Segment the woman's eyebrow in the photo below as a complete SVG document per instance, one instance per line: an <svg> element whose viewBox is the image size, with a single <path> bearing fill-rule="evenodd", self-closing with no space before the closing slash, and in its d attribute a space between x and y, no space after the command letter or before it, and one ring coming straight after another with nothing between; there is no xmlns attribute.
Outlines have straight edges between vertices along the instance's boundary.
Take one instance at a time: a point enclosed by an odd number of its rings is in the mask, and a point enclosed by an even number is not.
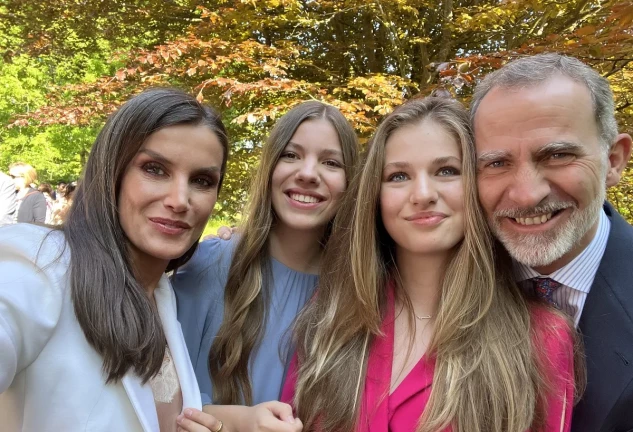
<svg viewBox="0 0 633 432"><path fill-rule="evenodd" d="M194 170L192 174L195 175L205 175L212 176L217 175L221 173L221 168L217 166L212 166L210 167L205 167Z"/></svg>
<svg viewBox="0 0 633 432"><path fill-rule="evenodd" d="M171 165L172 163L170 160L161 154L155 151L148 149L142 149L138 152L146 154L159 162L167 165Z"/></svg>
<svg viewBox="0 0 633 432"><path fill-rule="evenodd" d="M398 169L406 169L411 167L411 164L407 162L402 161L398 161L396 162L392 162L385 165L383 170L385 170L392 167Z"/></svg>
<svg viewBox="0 0 633 432"><path fill-rule="evenodd" d="M342 157L342 153L340 150L332 149L326 149L322 151L321 154L325 156L335 156Z"/></svg>
<svg viewBox="0 0 633 432"><path fill-rule="evenodd" d="M454 163L461 164L461 159L458 158L454 156L446 156L444 157L440 157L433 160L433 165L442 165L450 163Z"/></svg>

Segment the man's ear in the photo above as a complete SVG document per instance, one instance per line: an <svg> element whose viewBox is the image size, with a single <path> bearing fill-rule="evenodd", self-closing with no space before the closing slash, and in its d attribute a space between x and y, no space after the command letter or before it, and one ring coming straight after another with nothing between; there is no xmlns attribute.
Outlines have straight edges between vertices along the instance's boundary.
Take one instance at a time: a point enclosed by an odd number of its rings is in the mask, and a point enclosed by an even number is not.
<svg viewBox="0 0 633 432"><path fill-rule="evenodd" d="M614 143L609 151L608 160L608 168L606 180L607 187L609 187L617 185L626 166L630 158L632 149L632 139L630 135L624 133L618 135Z"/></svg>

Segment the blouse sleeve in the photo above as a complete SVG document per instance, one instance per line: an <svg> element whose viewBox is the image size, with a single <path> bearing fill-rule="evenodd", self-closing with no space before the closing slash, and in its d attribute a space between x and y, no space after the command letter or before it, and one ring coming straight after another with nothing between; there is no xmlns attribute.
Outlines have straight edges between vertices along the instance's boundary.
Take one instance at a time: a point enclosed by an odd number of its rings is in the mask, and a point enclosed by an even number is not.
<svg viewBox="0 0 633 432"><path fill-rule="evenodd" d="M548 432L569 432L571 428L571 421L575 392L574 369L574 344L570 327L564 319L547 311L538 312L539 317L535 318L535 324L542 328L537 329L537 338L536 343L541 345L541 352L544 358L542 363L547 369L545 373L548 391L545 399L546 415L546 426L544 430Z"/></svg>
<svg viewBox="0 0 633 432"><path fill-rule="evenodd" d="M44 237L41 227L15 225L0 229L0 393L4 392L13 383L14 377L35 360L50 338L57 324L61 313L63 300L63 290L61 283L66 267L55 260L56 256L54 249L41 244ZM39 265L43 262L50 265Z"/></svg>
<svg viewBox="0 0 633 432"><path fill-rule="evenodd" d="M211 346L223 317L224 289L234 245L234 239L229 241L215 238L200 243L197 250L189 262L177 271L172 278L172 285L174 289L177 301L177 314L200 389L203 405L211 403L212 385L208 370L208 357Z"/></svg>

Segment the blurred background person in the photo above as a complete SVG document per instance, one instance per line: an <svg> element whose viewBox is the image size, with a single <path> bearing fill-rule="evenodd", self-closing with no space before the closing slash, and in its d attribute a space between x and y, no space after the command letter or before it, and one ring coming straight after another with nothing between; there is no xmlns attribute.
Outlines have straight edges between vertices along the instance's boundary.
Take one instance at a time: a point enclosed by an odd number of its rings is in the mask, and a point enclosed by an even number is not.
<svg viewBox="0 0 633 432"><path fill-rule="evenodd" d="M10 176L0 171L0 226L13 223L17 204L15 191L16 191L14 183Z"/></svg>
<svg viewBox="0 0 633 432"><path fill-rule="evenodd" d="M53 207L55 203L54 192L51 185L47 183L41 183L37 188L44 196L46 200L46 206L47 204L46 213L46 217L45 221L48 225L52 223L52 219Z"/></svg>
<svg viewBox="0 0 633 432"><path fill-rule="evenodd" d="M65 188L67 184L67 182L62 181L57 184L55 194L55 201L59 201L61 199L62 193Z"/></svg>
<svg viewBox="0 0 633 432"><path fill-rule="evenodd" d="M16 191L17 205L15 222L38 223L45 223L47 206L46 199L43 194L34 188L34 184L37 179L37 171L30 165L23 162L19 162L12 164L9 168L9 175L13 179Z"/></svg>
<svg viewBox="0 0 633 432"><path fill-rule="evenodd" d="M69 183L63 183L58 186L58 194L57 200L53 207L52 216L52 224L60 224L64 222L67 214L68 210L72 204L73 196L76 188L77 182L71 182Z"/></svg>

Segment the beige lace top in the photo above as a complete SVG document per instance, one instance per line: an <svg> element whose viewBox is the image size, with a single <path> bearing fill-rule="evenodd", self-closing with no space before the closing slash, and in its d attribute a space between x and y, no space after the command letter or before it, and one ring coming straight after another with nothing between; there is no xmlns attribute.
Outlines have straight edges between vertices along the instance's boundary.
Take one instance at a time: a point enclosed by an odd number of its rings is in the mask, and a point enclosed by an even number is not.
<svg viewBox="0 0 633 432"><path fill-rule="evenodd" d="M161 432L177 432L177 427L176 418L182 411L183 403L181 390L176 369L168 347L166 347L165 356L160 372L149 381L153 392L158 418L159 426Z"/></svg>

